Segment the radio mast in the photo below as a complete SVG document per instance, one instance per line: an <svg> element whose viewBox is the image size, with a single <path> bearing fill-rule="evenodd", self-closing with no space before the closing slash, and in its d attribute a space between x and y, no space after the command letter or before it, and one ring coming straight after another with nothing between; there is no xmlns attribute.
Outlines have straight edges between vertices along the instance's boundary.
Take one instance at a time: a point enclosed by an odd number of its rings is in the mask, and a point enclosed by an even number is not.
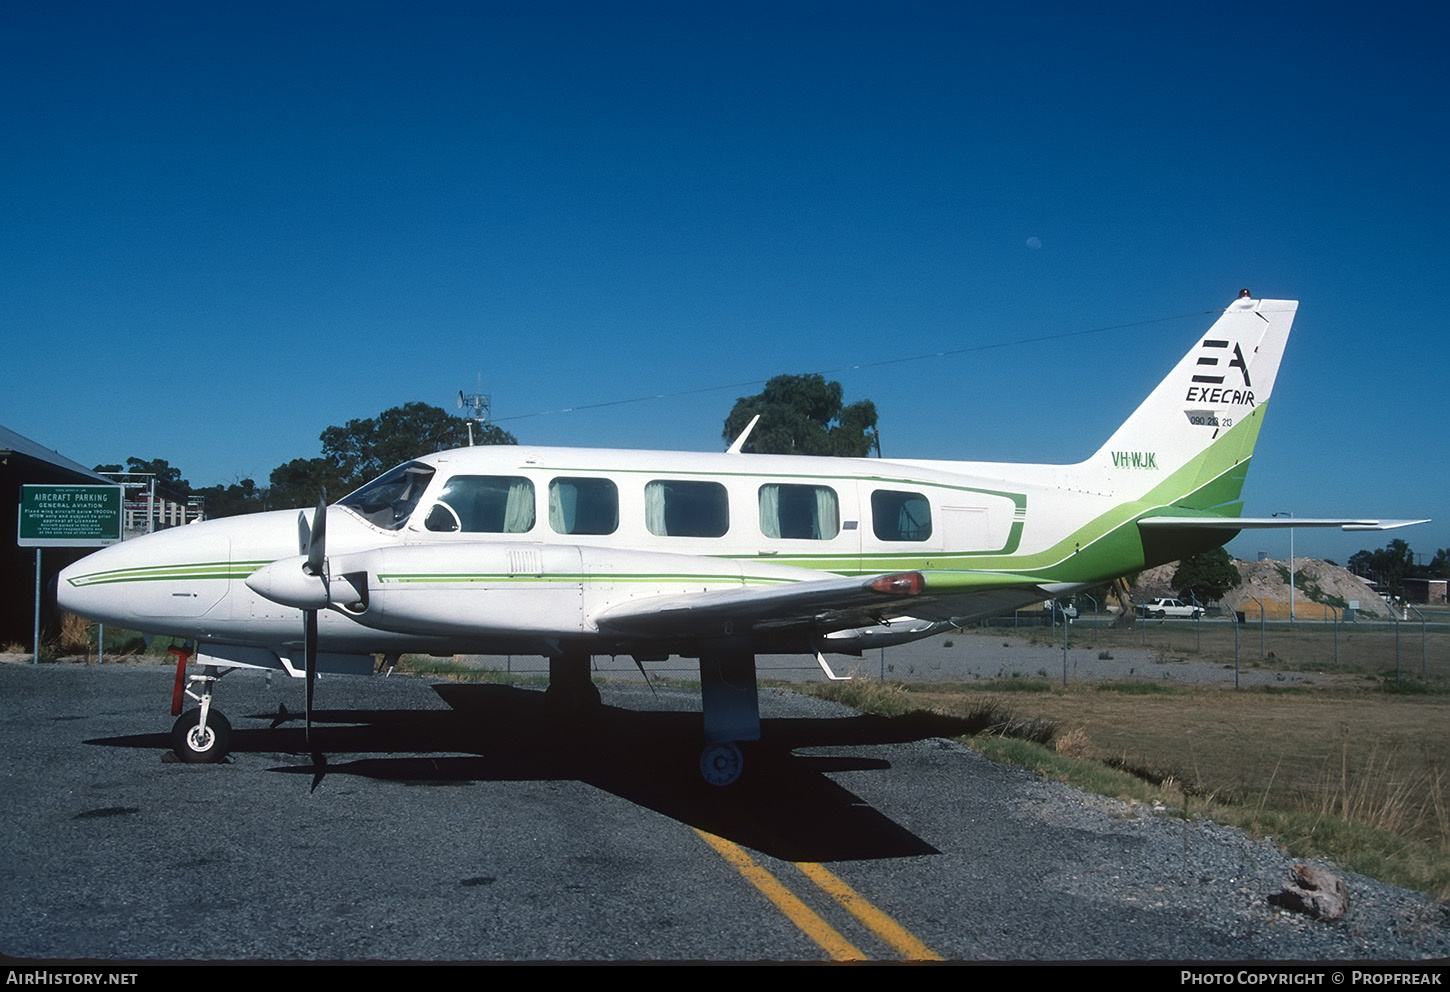
<svg viewBox="0 0 1450 992"><path fill-rule="evenodd" d="M469 446L474 446L474 436L473 425L476 421L481 427L486 425L491 413L491 397L482 393L481 372L477 378L477 386L478 392L474 394L466 394L460 389L457 399L457 405L459 409L472 408L472 414L468 423L469 440Z"/></svg>

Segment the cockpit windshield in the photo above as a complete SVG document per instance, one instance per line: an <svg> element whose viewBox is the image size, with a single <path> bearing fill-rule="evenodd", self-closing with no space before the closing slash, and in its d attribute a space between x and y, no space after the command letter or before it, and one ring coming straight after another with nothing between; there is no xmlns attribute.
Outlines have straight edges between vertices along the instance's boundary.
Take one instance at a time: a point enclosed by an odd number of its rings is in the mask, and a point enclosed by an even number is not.
<svg viewBox="0 0 1450 992"><path fill-rule="evenodd" d="M376 526L392 530L400 529L406 523L435 472L434 468L417 462L398 466L340 500L337 505L348 507Z"/></svg>

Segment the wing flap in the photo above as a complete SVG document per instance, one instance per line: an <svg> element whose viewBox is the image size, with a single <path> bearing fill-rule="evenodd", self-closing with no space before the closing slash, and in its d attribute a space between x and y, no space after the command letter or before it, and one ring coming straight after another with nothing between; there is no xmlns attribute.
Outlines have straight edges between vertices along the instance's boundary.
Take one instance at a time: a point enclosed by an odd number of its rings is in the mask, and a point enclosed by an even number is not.
<svg viewBox="0 0 1450 992"><path fill-rule="evenodd" d="M1036 589L1040 580L1029 576L979 571L926 570L855 577L826 577L802 580L782 586L748 587L680 595L674 594L632 600L602 610L592 618L601 632L627 636L680 637L717 636L750 632L774 633L797 632L820 633L876 625L897 617L944 617L965 615L974 611L957 607L980 595L1012 590Z"/></svg>

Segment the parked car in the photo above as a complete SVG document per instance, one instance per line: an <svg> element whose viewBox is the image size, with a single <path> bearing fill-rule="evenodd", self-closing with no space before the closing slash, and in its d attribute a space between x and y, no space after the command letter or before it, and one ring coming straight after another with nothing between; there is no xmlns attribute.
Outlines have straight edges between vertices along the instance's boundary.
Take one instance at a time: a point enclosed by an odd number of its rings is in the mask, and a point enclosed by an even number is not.
<svg viewBox="0 0 1450 992"><path fill-rule="evenodd" d="M1135 604L1135 608L1141 617L1158 619L1167 618L1179 618L1196 619L1204 613L1202 607L1182 602L1181 600L1168 598L1160 598L1147 603Z"/></svg>

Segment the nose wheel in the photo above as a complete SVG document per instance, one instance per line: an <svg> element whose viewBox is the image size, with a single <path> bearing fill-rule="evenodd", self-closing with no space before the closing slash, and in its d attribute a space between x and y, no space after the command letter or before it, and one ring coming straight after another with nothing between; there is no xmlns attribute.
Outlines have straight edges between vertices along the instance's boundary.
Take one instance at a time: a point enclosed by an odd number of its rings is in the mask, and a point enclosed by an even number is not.
<svg viewBox="0 0 1450 992"><path fill-rule="evenodd" d="M203 710L190 710L177 719L171 732L173 750L182 761L188 763L219 763L229 754L230 723L220 711L212 710L203 717Z"/></svg>

